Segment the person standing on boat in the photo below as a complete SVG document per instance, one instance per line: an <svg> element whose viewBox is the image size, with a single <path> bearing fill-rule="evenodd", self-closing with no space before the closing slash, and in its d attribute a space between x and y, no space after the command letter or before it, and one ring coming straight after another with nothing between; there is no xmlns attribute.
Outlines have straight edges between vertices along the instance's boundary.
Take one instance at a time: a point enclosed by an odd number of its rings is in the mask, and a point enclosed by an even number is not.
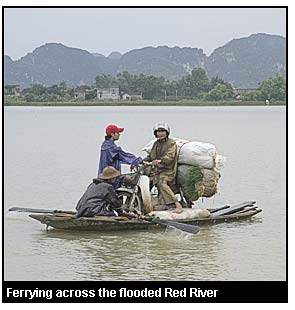
<svg viewBox="0 0 295 310"><path fill-rule="evenodd" d="M102 173L103 169L108 166L111 166L121 172L121 164L127 164L131 165L131 168L138 165L142 162L142 158L130 153L125 152L123 149L115 144L115 141L119 140L120 136L120 133L124 131L124 129L112 124L107 126L105 132L106 132L105 141L102 143L100 157L98 170L98 174ZM121 177L117 177L114 186L116 188L120 187L121 181Z"/></svg>
<svg viewBox="0 0 295 310"><path fill-rule="evenodd" d="M176 210L174 211L177 213L182 213L182 207L176 198L174 193L171 187L175 186L175 181L177 169L177 146L175 141L169 138L170 131L170 127L165 123L156 123L153 129L154 134L157 139L153 146L149 155L143 160L143 163L146 167L152 161L152 172L150 176L152 184L156 186L158 190L159 194L159 200L160 204L169 205L175 206Z"/></svg>
<svg viewBox="0 0 295 310"><path fill-rule="evenodd" d="M88 187L83 195L78 202L76 208L77 212L76 217L92 217L101 215L102 216L117 216L122 213L121 208L121 202L117 195L113 186L113 184L118 176L120 175L120 172L113 167L109 166L103 169L103 172L96 177L98 178L94 178L92 182Z"/></svg>

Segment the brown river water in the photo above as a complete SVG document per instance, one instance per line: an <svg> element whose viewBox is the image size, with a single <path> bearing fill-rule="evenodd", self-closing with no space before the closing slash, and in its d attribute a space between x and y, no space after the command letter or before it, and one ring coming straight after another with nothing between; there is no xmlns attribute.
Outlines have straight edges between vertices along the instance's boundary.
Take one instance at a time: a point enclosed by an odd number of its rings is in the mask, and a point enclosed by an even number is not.
<svg viewBox="0 0 295 310"><path fill-rule="evenodd" d="M286 280L286 107L262 107L22 107L4 107L4 280L10 280L178 280ZM47 232L45 226L30 218L26 214L7 212L8 207L15 206L32 208L73 210L78 200L91 180L96 175L100 145L104 138L104 129L107 124L113 123L126 128L118 143L125 150L144 156L141 148L152 139L152 125L158 121L165 121L171 126L172 136L190 140L209 142L217 146L218 153L227 157L226 165L221 171L222 176L219 182L219 192L215 197L197 201L196 207L217 207L227 204L235 204L254 199L263 211L251 220L202 227L200 232L193 236L181 235L171 230L163 231L105 232L68 232L51 229Z"/></svg>

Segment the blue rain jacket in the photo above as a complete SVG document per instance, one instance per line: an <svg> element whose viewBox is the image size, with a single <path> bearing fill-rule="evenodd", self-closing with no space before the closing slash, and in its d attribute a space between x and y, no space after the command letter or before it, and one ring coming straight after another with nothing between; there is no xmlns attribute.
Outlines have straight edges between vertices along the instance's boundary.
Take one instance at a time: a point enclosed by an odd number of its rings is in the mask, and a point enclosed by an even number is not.
<svg viewBox="0 0 295 310"><path fill-rule="evenodd" d="M102 143L101 150L98 170L98 174L102 173L103 169L108 166L111 166L115 168L119 171L121 172L121 164L138 165L142 162L142 158L126 152L120 147L115 144L113 140L106 140ZM120 186L120 175L116 180L114 187L117 188Z"/></svg>

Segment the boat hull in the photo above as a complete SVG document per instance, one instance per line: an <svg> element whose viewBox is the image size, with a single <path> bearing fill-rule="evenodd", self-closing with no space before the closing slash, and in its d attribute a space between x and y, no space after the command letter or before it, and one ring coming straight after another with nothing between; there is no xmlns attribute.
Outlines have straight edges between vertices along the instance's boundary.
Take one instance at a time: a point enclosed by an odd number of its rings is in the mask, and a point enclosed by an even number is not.
<svg viewBox="0 0 295 310"><path fill-rule="evenodd" d="M34 219L37 220L48 227L65 230L86 231L116 231L129 230L127 231L138 230L163 229L163 226L158 224L143 220L135 219L129 219L125 217L112 217L98 216L91 218L76 218L74 215L60 213L58 214L30 214L29 216ZM244 212L238 212L234 214L221 216L213 216L205 218L201 218L186 220L176 220L179 222L195 225L212 225L220 223L244 220L248 219L261 212L261 209L255 209Z"/></svg>

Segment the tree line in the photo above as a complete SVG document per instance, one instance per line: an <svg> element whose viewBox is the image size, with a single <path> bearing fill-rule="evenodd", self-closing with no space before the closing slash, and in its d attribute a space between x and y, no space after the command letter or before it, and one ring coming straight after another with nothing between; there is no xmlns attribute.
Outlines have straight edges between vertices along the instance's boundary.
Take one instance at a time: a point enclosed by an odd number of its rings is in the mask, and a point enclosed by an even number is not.
<svg viewBox="0 0 295 310"><path fill-rule="evenodd" d="M191 73L177 81L171 81L167 80L163 77L148 76L143 74L137 75L130 74L129 72L125 71L114 76L103 74L96 76L94 85L85 85L74 87L67 86L65 82L47 87L41 84L34 84L29 88L24 89L21 94L27 102L48 102L81 100L77 94L82 93L86 94L85 99L96 99L96 89L101 89L119 87L120 93L135 94L141 94L144 100L180 100L187 99L201 101L225 101L232 100L255 101L265 101L266 99L274 101L284 101L286 98L286 80L282 77L278 76L262 81L257 89L249 90L240 90L236 89L230 84L217 77L209 79L204 69L200 68L194 68Z"/></svg>

